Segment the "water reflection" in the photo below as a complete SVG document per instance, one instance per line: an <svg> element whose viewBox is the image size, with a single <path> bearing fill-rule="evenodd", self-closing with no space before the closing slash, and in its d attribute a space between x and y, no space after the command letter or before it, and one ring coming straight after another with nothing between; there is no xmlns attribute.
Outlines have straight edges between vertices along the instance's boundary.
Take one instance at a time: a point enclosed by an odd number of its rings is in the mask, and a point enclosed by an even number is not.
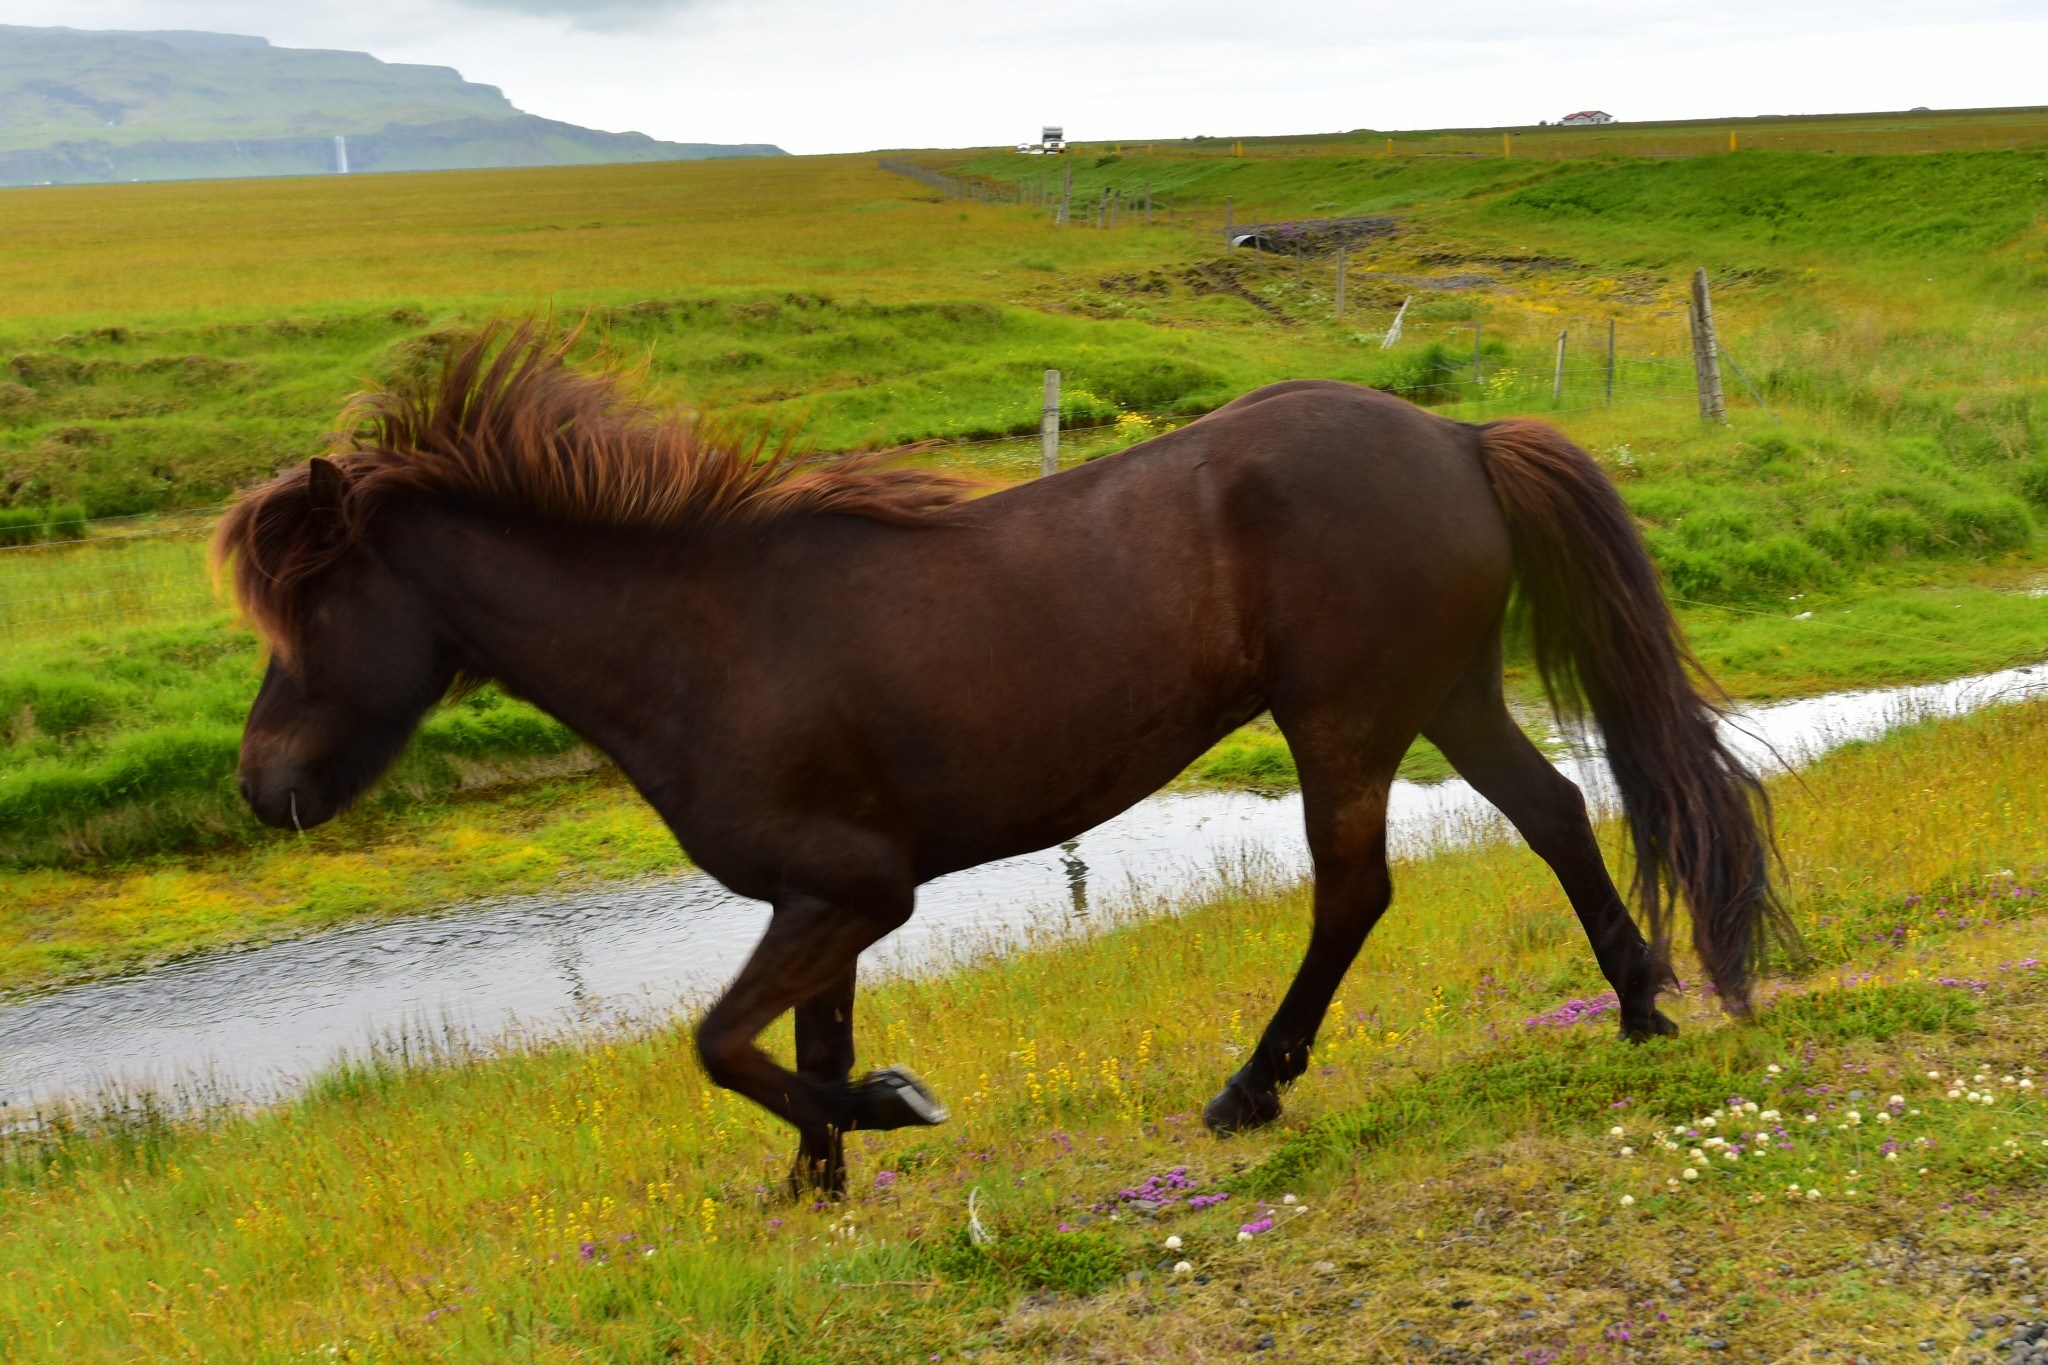
<svg viewBox="0 0 2048 1365"><path fill-rule="evenodd" d="M1085 918L1088 912L1088 865L1078 854L1079 840L1070 840L1060 845L1061 862L1068 884L1072 913L1077 917Z"/></svg>

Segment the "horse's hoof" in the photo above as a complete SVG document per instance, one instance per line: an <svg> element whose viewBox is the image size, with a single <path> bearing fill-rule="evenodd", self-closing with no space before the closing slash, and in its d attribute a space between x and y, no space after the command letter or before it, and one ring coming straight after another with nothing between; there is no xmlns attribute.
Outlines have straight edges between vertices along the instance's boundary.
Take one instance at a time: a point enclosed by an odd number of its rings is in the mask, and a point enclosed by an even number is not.
<svg viewBox="0 0 2048 1365"><path fill-rule="evenodd" d="M949 1110L920 1079L903 1067L892 1067L869 1073L855 1087L858 1129L882 1130L919 1126L932 1126L943 1123L950 1117Z"/></svg>
<svg viewBox="0 0 2048 1365"><path fill-rule="evenodd" d="M1624 1021L1621 1028L1621 1036L1624 1041L1638 1043L1657 1036L1677 1036L1680 1031L1676 1023L1652 1007L1648 1020L1643 1022Z"/></svg>
<svg viewBox="0 0 2048 1365"><path fill-rule="evenodd" d="M808 1199L837 1201L845 1197L845 1173L843 1165L834 1169L824 1162L812 1161L800 1156L792 1167L787 1184L787 1196L796 1203Z"/></svg>
<svg viewBox="0 0 2048 1365"><path fill-rule="evenodd" d="M1283 1111L1279 1096L1270 1092L1253 1091L1233 1077L1203 1111L1204 1124L1219 1137L1260 1128L1275 1121Z"/></svg>

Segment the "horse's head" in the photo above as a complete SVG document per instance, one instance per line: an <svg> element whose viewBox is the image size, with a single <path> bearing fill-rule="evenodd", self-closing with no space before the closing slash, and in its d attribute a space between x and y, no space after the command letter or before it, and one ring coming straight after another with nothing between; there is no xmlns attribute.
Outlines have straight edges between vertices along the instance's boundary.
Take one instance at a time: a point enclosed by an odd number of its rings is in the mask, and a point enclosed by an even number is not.
<svg viewBox="0 0 2048 1365"><path fill-rule="evenodd" d="M356 532L343 473L330 461L314 460L236 506L222 527L215 554L232 561L238 598L271 645L272 657L246 723L239 761L239 789L258 818L273 827L308 829L345 811L395 760L427 711L447 692L458 671L425 595L391 568L372 543Z"/></svg>

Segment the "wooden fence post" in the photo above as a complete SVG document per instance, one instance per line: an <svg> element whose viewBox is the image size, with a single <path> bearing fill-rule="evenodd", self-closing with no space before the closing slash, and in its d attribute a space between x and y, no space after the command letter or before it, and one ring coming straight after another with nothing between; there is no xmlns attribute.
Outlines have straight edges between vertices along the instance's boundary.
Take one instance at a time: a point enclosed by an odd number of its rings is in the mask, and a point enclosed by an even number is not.
<svg viewBox="0 0 2048 1365"><path fill-rule="evenodd" d="M1334 316L1340 320L1344 314L1348 252L1340 251L1337 257L1335 272L1334 299Z"/></svg>
<svg viewBox="0 0 2048 1365"><path fill-rule="evenodd" d="M1561 330L1557 339L1553 386L1553 404L1561 401L1564 378L1564 371L1568 330Z"/></svg>
<svg viewBox="0 0 2048 1365"><path fill-rule="evenodd" d="M1611 406L1613 398L1616 354L1616 324L1614 319L1610 318L1608 332L1605 378L1606 404Z"/></svg>
<svg viewBox="0 0 2048 1365"><path fill-rule="evenodd" d="M1049 368L1044 374L1044 393L1041 420L1041 476L1050 476L1058 471L1060 420L1060 371Z"/></svg>
<svg viewBox="0 0 2048 1365"><path fill-rule="evenodd" d="M1691 323L1693 348L1700 410L1702 419L1725 424L1727 420L1719 370L1717 341L1715 336L1707 272L1703 266L1696 270L1692 283Z"/></svg>
<svg viewBox="0 0 2048 1365"><path fill-rule="evenodd" d="M1109 206L1109 220L1108 225L1112 230L1117 226L1121 204L1121 192L1120 188L1112 191Z"/></svg>

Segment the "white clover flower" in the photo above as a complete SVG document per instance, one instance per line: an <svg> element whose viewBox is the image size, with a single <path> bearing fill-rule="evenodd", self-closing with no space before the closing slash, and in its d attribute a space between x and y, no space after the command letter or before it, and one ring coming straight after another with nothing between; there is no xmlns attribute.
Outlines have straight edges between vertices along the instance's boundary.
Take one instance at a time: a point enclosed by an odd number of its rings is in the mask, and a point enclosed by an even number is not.
<svg viewBox="0 0 2048 1365"><path fill-rule="evenodd" d="M1788 1193L1796 1196L1801 1193L1801 1187L1796 1181L1787 1186Z"/></svg>
<svg viewBox="0 0 2048 1365"><path fill-rule="evenodd" d="M2030 1078L2021 1078L2018 1083L2019 1088L2024 1089L2030 1089L2034 1088L2034 1081Z"/></svg>
<svg viewBox="0 0 2048 1365"><path fill-rule="evenodd" d="M1889 1112L1883 1111L1879 1111L1875 1116L1876 1120L1881 1124L1888 1124L1893 1121L1892 1116Z"/></svg>
<svg viewBox="0 0 2048 1365"><path fill-rule="evenodd" d="M1768 1065L1766 1069L1769 1075L1776 1075L1781 1073L1781 1067L1774 1063Z"/></svg>
<svg viewBox="0 0 2048 1365"><path fill-rule="evenodd" d="M1717 1118L1712 1115L1708 1115L1700 1120L1699 1126L1711 1128L1717 1125Z"/></svg>
<svg viewBox="0 0 2048 1365"><path fill-rule="evenodd" d="M1696 1181L1699 1177L1699 1171L1692 1167L1687 1167L1683 1172L1683 1179L1690 1181Z"/></svg>
<svg viewBox="0 0 2048 1365"><path fill-rule="evenodd" d="M1610 1136L1616 1138L1621 1138L1625 1136L1625 1131L1623 1127L1617 1125L1610 1129Z"/></svg>
<svg viewBox="0 0 2048 1365"><path fill-rule="evenodd" d="M1625 1194L1620 1197L1619 1203L1623 1207L1630 1207L1634 1205L1635 1200L1633 1195Z"/></svg>
<svg viewBox="0 0 2048 1365"><path fill-rule="evenodd" d="M1813 1124L1818 1122L1818 1114L1809 1113L1804 1116L1803 1122Z"/></svg>
<svg viewBox="0 0 2048 1365"><path fill-rule="evenodd" d="M1970 1090L1965 1097L1967 1102L1978 1102L1981 1097L1979 1092L1975 1090Z"/></svg>
<svg viewBox="0 0 2048 1365"><path fill-rule="evenodd" d="M1169 1250L1177 1250L1181 1248L1183 1244L1182 1238L1177 1235L1169 1235L1164 1241L1163 1246Z"/></svg>
<svg viewBox="0 0 2048 1365"><path fill-rule="evenodd" d="M1926 1074L1929 1079L1938 1080L1941 1078L1941 1072L1937 1070L1929 1070Z"/></svg>
<svg viewBox="0 0 2048 1365"><path fill-rule="evenodd" d="M1723 1159L1732 1162L1739 1160L1739 1154L1732 1150L1722 1152Z"/></svg>
<svg viewBox="0 0 2048 1365"><path fill-rule="evenodd" d="M1751 1101L1743 1103L1742 1110L1749 1114L1757 1114L1759 1107L1756 1102Z"/></svg>
<svg viewBox="0 0 2048 1365"><path fill-rule="evenodd" d="M1995 1103L1995 1096L1988 1092L1981 1095L1981 1102L1986 1105L1990 1105Z"/></svg>
<svg viewBox="0 0 2048 1365"><path fill-rule="evenodd" d="M1846 1121L1851 1125L1859 1125L1863 1122L1859 1111L1851 1110L1846 1115Z"/></svg>
<svg viewBox="0 0 2048 1365"><path fill-rule="evenodd" d="M1962 1098L1962 1090L1952 1088L1947 1091L1946 1098L1954 1100Z"/></svg>
<svg viewBox="0 0 2048 1365"><path fill-rule="evenodd" d="M1895 1151L1885 1153L1885 1160L1890 1161L1897 1161L1900 1155Z"/></svg>
<svg viewBox="0 0 2048 1365"><path fill-rule="evenodd" d="M1696 1148L1689 1154L1691 1160L1698 1162L1703 1162L1707 1160L1706 1154L1703 1149Z"/></svg>
<svg viewBox="0 0 2048 1365"><path fill-rule="evenodd" d="M1248 1231L1240 1230L1237 1236L1237 1241L1241 1243L1248 1243L1254 1240L1253 1234Z"/></svg>
<svg viewBox="0 0 2048 1365"><path fill-rule="evenodd" d="M1666 1183L1668 1188L1676 1189L1680 1183L1678 1179L1674 1177L1667 1179Z"/></svg>
<svg viewBox="0 0 2048 1365"><path fill-rule="evenodd" d="M1781 1116L1780 1111L1774 1109L1763 1111L1758 1117L1765 1122L1774 1122L1780 1119Z"/></svg>
<svg viewBox="0 0 2048 1365"><path fill-rule="evenodd" d="M1173 1270L1174 1275L1185 1275L1192 1274L1194 1268L1191 1262L1186 1260L1181 1260L1174 1265Z"/></svg>
<svg viewBox="0 0 2048 1365"><path fill-rule="evenodd" d="M1805 1193L1804 1197L1809 1200L1818 1200L1821 1196L1821 1191L1816 1188L1810 1188Z"/></svg>
<svg viewBox="0 0 2048 1365"><path fill-rule="evenodd" d="M1683 1135L1686 1131L1686 1125L1675 1125L1671 1130L1674 1135Z"/></svg>
<svg viewBox="0 0 2048 1365"><path fill-rule="evenodd" d="M1285 1205L1295 1205L1298 1201L1297 1196L1291 1193L1283 1194L1282 1203Z"/></svg>
<svg viewBox="0 0 2048 1365"><path fill-rule="evenodd" d="M1624 1146L1619 1149L1618 1155L1623 1158L1634 1156L1634 1149L1630 1146Z"/></svg>

